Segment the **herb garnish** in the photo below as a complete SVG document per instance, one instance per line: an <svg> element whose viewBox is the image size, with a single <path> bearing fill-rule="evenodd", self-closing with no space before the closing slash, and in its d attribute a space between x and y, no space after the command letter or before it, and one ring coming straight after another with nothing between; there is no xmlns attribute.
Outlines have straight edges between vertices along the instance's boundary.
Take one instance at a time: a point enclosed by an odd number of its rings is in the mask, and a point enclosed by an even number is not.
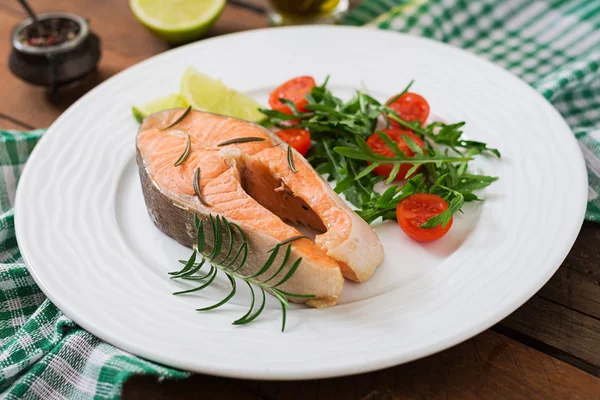
<svg viewBox="0 0 600 400"><path fill-rule="evenodd" d="M188 106L188 107L184 112L178 119L168 126L162 129L165 130L169 129L175 126L184 120L191 111L192 107L190 106Z"/></svg>
<svg viewBox="0 0 600 400"><path fill-rule="evenodd" d="M386 103L382 103L361 91L357 91L354 97L348 101L344 101L334 95L327 87L328 77L322 85L314 87L306 97L308 104L304 106L307 112L299 112L292 108L293 114L289 115L275 110L260 109L268 117L263 126L283 129L300 128L309 130L314 142L306 158L316 170L330 181L336 180L335 192L343 194L348 201L358 208L357 213L370 224L379 218L384 220L396 218L395 210L399 201L413 193L435 193L444 198L449 204L448 210L424 223L421 227L428 228L447 224L454 213L462 208L465 202L482 200L473 192L489 186L497 177L469 173L468 164L478 155L493 155L500 158L500 152L483 143L462 138L464 122L449 124L434 122L422 127L419 121L413 122L405 121L388 105L408 91L413 82ZM407 157L384 132L378 131L378 135L395 154L391 157L386 157L372 151L365 140L375 132L380 115L384 120L387 128L392 120L412 131L423 140L426 146L422 149L408 137L404 135L404 140L416 156ZM412 176L421 165L420 173L408 179L403 186L392 184L382 193L375 191L375 185L386 178L371 173L380 164L390 164L394 166L386 184L391 184L397 176L401 164L413 164L406 176Z"/></svg>
<svg viewBox="0 0 600 400"><path fill-rule="evenodd" d="M388 100L385 104L387 106L388 106L393 103L404 94L407 93L411 86L413 85L414 81L415 80L411 80L407 86L399 93Z"/></svg>
<svg viewBox="0 0 600 400"><path fill-rule="evenodd" d="M187 141L185 149L181 156L178 158L174 164L175 168L176 167L180 165L183 164L188 157L190 153L191 149L191 139L190 135L187 135Z"/></svg>
<svg viewBox="0 0 600 400"><path fill-rule="evenodd" d="M213 248L210 252L206 251L205 233L202 220L195 213L194 222L197 234L197 242L189 259L179 261L184 265L181 270L169 273L172 279L180 279L198 281L206 281L198 287L173 293L177 295L195 292L210 286L214 281L219 271L225 274L231 285L231 290L228 295L214 305L197 309L197 311L207 311L215 309L227 303L237 292L235 277L245 282L250 290L252 299L248 312L232 323L236 325L242 325L253 321L263 312L266 300L266 292L271 294L277 298L281 305L282 311L282 333L286 328L286 310L290 306L286 297L309 299L316 296L291 293L283 291L279 287L289 280L300 266L302 258L295 260L285 274L281 273L291 257L291 241L296 240L303 237L295 237L279 243L271 250L269 258L257 272L250 276L246 276L239 273L246 263L249 245L245 234L237 224L229 222L226 218L217 215L215 219L210 213L209 219L214 240ZM281 248L287 244L281 264L271 276L264 280L258 280L270 271ZM254 312L255 298L254 287L259 287L262 297L261 305ZM206 263L210 267L209 271L202 275L196 275ZM225 257L220 257L224 242L223 238L227 238ZM231 259L235 240L240 243L237 251ZM201 262L196 262L197 256L201 256Z"/></svg>
<svg viewBox="0 0 600 400"><path fill-rule="evenodd" d="M217 146L220 147L233 144L243 143L254 142L265 141L266 139L267 138L253 137L244 137L240 138L236 138L219 143Z"/></svg>
<svg viewBox="0 0 600 400"><path fill-rule="evenodd" d="M291 171L295 173L298 172L296 168L295 167L292 148L291 146L288 146L287 153L287 157L288 165Z"/></svg>
<svg viewBox="0 0 600 400"><path fill-rule="evenodd" d="M297 235L299 236L294 236L284 240L278 243L279 246L284 246L282 245L288 244L301 239L306 239L311 240L311 238L307 236L303 235ZM268 251L270 252L274 250L272 249Z"/></svg>
<svg viewBox="0 0 600 400"><path fill-rule="evenodd" d="M193 181L193 187L196 195L201 203L208 207L212 206L210 204L206 202L201 193L200 180L200 168L196 168L194 172Z"/></svg>

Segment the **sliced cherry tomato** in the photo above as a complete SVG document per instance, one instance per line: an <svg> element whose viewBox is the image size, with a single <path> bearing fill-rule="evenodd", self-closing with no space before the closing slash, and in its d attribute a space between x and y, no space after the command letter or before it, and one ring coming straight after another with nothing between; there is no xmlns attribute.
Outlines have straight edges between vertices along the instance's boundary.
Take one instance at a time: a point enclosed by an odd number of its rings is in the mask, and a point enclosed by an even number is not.
<svg viewBox="0 0 600 400"><path fill-rule="evenodd" d="M383 129L382 132L386 133L391 139L397 143L399 148L406 156L411 157L415 155L415 154L407 145L402 135L405 135L413 140L421 148L425 147L425 143L416 135L412 131L398 128ZM376 132L366 140L368 146L375 152L387 157L391 157L395 154L392 151L379 136ZM378 175L388 177L393 168L393 164L382 164L375 168L373 172ZM405 178L408 171L412 168L413 164L407 164L401 164L399 172L397 176L400 179Z"/></svg>
<svg viewBox="0 0 600 400"><path fill-rule="evenodd" d="M419 226L431 218L440 214L448 208L448 204L440 196L433 194L419 193L410 195L398 203L396 210L396 214L399 225L406 235L417 241L426 242L436 240L444 236L452 226L453 218L443 228L441 224L433 228L422 228Z"/></svg>
<svg viewBox="0 0 600 400"><path fill-rule="evenodd" d="M306 130L298 128L287 129L281 130L276 133L280 138L295 149L304 156L308 151L311 144L311 139L310 132Z"/></svg>
<svg viewBox="0 0 600 400"><path fill-rule="evenodd" d="M316 86L315 80L310 76L301 76L292 79L284 83L277 88L270 94L269 103L273 110L277 110L290 115L293 113L289 106L281 102L280 99L284 99L292 101L299 112L304 112L307 110L303 107L309 102L304 97L311 92L312 88Z"/></svg>
<svg viewBox="0 0 600 400"><path fill-rule="evenodd" d="M410 92L406 92L388 106L396 112L400 117L402 119L406 121L420 121L422 125L424 125L429 115L430 109L428 102L421 96L415 93ZM394 120L390 119L390 126L400 127L400 125Z"/></svg>

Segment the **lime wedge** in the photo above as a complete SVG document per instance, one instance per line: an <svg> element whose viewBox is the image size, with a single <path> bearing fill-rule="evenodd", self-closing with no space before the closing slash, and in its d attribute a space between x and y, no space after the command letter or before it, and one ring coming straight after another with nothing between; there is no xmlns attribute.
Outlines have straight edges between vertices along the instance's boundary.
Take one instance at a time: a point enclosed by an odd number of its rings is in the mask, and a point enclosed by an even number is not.
<svg viewBox="0 0 600 400"><path fill-rule="evenodd" d="M210 28L222 11L226 0L130 0L130 6L136 19L157 36L171 43L181 43L191 41L199 38Z"/></svg>
<svg viewBox="0 0 600 400"><path fill-rule="evenodd" d="M238 118L253 122L261 122L265 117L258 109L263 107L250 97L234 90L228 87L220 81L201 73L190 67L185 73L181 82L181 95L187 103L195 109Z"/></svg>
<svg viewBox="0 0 600 400"><path fill-rule="evenodd" d="M184 99L180 95L176 94L172 94L167 96L156 99L145 104L140 106L132 106L132 112L136 120L140 123L146 116L159 111L175 108L184 108L189 106Z"/></svg>

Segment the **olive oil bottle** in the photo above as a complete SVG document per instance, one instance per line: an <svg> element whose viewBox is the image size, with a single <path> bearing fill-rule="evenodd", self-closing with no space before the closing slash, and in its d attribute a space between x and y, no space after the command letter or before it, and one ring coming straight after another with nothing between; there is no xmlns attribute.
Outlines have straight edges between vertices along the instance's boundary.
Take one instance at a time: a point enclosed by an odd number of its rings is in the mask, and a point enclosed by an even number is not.
<svg viewBox="0 0 600 400"><path fill-rule="evenodd" d="M270 0L271 6L268 16L272 25L287 25L317 23L335 23L339 21L341 17L348 9L348 0Z"/></svg>

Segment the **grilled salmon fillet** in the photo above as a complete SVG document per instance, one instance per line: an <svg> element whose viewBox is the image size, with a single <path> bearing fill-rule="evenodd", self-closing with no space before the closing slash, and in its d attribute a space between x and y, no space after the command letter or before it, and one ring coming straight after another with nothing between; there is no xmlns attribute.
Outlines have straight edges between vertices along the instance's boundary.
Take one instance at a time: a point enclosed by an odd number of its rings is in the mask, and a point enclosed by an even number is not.
<svg viewBox="0 0 600 400"><path fill-rule="evenodd" d="M314 299L290 298L315 307L335 305L343 288L343 276L357 282L362 282L368 279L383 259L383 248L376 234L368 224L357 216L298 152L292 152L297 173L291 170L287 158L287 145L271 132L259 125L237 119L193 110L180 122L171 128L164 129L180 118L186 110L174 109L156 113L145 118L137 134L137 161L145 200L150 217L159 229L182 244L191 247L197 241L193 220L195 212L208 225L209 214L222 216L241 227L249 241L248 261L241 272L247 274L255 273L269 257L268 251L280 242L302 234L295 226L302 225L309 227L316 233L314 241L303 239L293 241L289 265L301 256L302 261L294 276L280 287L287 292L316 295ZM222 142L247 137L262 138L266 140L219 146ZM186 148L188 134L191 140L191 151L182 165L173 166ZM194 172L200 168L199 188L206 205L197 196L194 189ZM282 261L284 251L281 251L275 264ZM213 238L208 234L206 239L211 246Z"/></svg>

